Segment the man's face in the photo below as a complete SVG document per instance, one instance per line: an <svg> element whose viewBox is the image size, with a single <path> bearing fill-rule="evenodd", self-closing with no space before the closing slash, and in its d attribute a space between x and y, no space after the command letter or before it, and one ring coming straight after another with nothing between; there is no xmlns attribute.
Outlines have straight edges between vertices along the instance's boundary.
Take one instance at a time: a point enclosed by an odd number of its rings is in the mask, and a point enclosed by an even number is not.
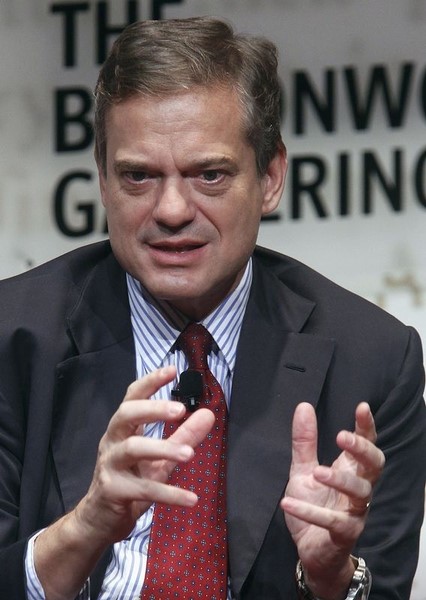
<svg viewBox="0 0 426 600"><path fill-rule="evenodd" d="M106 122L107 144L106 174L100 171L101 195L107 214L110 238L114 252L122 267L137 279L157 298L166 300L191 318L199 320L207 314L238 284L255 244L261 216L274 210L280 200L285 172L285 156L279 152L264 176L260 178L256 169L254 149L246 142L241 121L241 112L236 94L231 89L201 88L162 99L134 96L109 109Z"/></svg>

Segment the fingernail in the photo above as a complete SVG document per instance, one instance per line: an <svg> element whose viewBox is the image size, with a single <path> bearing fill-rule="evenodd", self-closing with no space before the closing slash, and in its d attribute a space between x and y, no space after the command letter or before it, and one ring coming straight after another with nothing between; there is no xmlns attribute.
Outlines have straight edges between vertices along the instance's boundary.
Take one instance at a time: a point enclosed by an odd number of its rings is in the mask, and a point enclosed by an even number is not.
<svg viewBox="0 0 426 600"><path fill-rule="evenodd" d="M197 495L193 494L191 495L193 496L187 497L185 499L185 505L188 507L193 507L198 503L199 499Z"/></svg>
<svg viewBox="0 0 426 600"><path fill-rule="evenodd" d="M181 402L171 401L170 402L169 411L172 416L179 415L182 413L183 405Z"/></svg>
<svg viewBox="0 0 426 600"><path fill-rule="evenodd" d="M160 375L164 376L169 374L173 369L174 371L174 367L170 366L165 366L160 368Z"/></svg>
<svg viewBox="0 0 426 600"><path fill-rule="evenodd" d="M185 460L190 459L193 455L193 451L192 447L188 446L182 446L179 451L179 458L183 460Z"/></svg>
<svg viewBox="0 0 426 600"><path fill-rule="evenodd" d="M353 446L355 443L355 437L353 433L351 432L344 432L344 439L345 443L351 446Z"/></svg>

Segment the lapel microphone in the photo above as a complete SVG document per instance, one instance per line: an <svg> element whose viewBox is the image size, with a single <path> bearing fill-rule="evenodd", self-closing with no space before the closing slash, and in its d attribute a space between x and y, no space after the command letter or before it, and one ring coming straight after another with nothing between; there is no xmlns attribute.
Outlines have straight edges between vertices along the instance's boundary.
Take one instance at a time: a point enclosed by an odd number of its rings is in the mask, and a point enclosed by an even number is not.
<svg viewBox="0 0 426 600"><path fill-rule="evenodd" d="M190 412L194 412L199 406L200 398L203 392L203 382L202 373L196 370L189 369L180 373L179 383L176 389L173 389L171 393L174 400L182 401Z"/></svg>

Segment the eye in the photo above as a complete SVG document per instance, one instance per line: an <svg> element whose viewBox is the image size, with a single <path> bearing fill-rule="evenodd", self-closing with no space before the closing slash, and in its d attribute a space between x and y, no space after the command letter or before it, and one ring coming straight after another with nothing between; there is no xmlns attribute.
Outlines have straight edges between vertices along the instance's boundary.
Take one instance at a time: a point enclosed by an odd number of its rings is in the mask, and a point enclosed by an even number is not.
<svg viewBox="0 0 426 600"><path fill-rule="evenodd" d="M218 181L219 180L223 177L223 173L217 170L212 169L210 170L206 170L201 173L201 177L204 181L209 183Z"/></svg>
<svg viewBox="0 0 426 600"><path fill-rule="evenodd" d="M149 177L148 173L144 171L126 171L124 174L127 179L131 181L136 183L140 183L146 181Z"/></svg>

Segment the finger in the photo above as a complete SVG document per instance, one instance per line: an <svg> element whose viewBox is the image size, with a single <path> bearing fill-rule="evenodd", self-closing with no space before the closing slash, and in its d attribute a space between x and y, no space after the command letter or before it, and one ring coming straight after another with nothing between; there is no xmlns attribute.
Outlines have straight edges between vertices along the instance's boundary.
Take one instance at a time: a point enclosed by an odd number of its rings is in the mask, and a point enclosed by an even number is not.
<svg viewBox="0 0 426 600"><path fill-rule="evenodd" d="M128 502L142 502L147 504L140 509L145 511L148 506L154 502L159 502L183 506L193 506L197 503L198 499L197 495L189 490L170 485L164 481L160 481L141 476L131 472L118 471L113 478L104 478L101 483L103 497L113 499L113 502L120 504Z"/></svg>
<svg viewBox="0 0 426 600"><path fill-rule="evenodd" d="M176 378L176 368L173 366L167 366L159 369L155 370L130 384L125 395L124 401L139 399L148 399L162 387Z"/></svg>
<svg viewBox="0 0 426 600"><path fill-rule="evenodd" d="M203 408L190 415L168 439L157 439L133 435L122 440L120 444L114 445L110 461L115 467L124 468L135 464L143 460L155 460L164 459L175 463L187 461L193 457L195 449L206 436L213 426L215 419L214 414L210 410ZM162 401L145 401L154 405Z"/></svg>
<svg viewBox="0 0 426 600"><path fill-rule="evenodd" d="M340 470L320 465L314 469L314 476L317 481L330 488L342 494L348 498L350 507L354 509L352 512L364 512L366 507L370 500L372 492L372 484L366 479L355 474L349 470Z"/></svg>
<svg viewBox="0 0 426 600"><path fill-rule="evenodd" d="M170 421L182 419L185 414L185 407L182 403L165 400L138 400L134 399L130 402L126 401L121 404L111 419L107 429L107 436L113 441L121 440L134 434L139 431L141 425L159 421Z"/></svg>
<svg viewBox="0 0 426 600"><path fill-rule="evenodd" d="M186 507L192 507L196 505L199 499L196 493L186 489L177 487L164 483L148 479L140 481L138 486L141 486L141 499L147 501L179 506Z"/></svg>
<svg viewBox="0 0 426 600"><path fill-rule="evenodd" d="M365 519L344 511L340 511L325 507L321 507L298 499L287 496L281 500L280 507L287 513L305 522L328 530L333 538L339 538L342 544L346 542L352 545L359 535L363 528L365 523Z"/></svg>
<svg viewBox="0 0 426 600"><path fill-rule="evenodd" d="M214 425L215 419L213 412L205 408L199 408L196 412L191 414L168 439L173 445L184 449L188 447L195 451L197 447L205 438ZM177 463L176 456L167 461L164 466L166 473L170 475Z"/></svg>
<svg viewBox="0 0 426 600"><path fill-rule="evenodd" d="M140 436L131 436L122 441L120 444L116 444L110 458L110 463L112 467L119 470L130 468L142 461L153 461L164 460L171 461L175 464L179 462L185 462L191 459L194 454L194 450L191 446L177 443L169 440L149 438Z"/></svg>
<svg viewBox="0 0 426 600"><path fill-rule="evenodd" d="M356 433L345 431L341 431L337 436L337 443L339 447L350 455L357 465L357 474L362 476L374 483L378 478L385 464L385 457L382 451L366 438Z"/></svg>
<svg viewBox="0 0 426 600"><path fill-rule="evenodd" d="M356 421L356 425L355 432L359 435L365 438L374 443L376 442L377 436L375 424L374 419L369 406L366 402L358 404L355 415Z"/></svg>
<svg viewBox="0 0 426 600"><path fill-rule="evenodd" d="M312 466L318 464L317 453L317 423L314 409L309 403L300 403L296 408L293 419L292 434L292 469L301 472L312 468Z"/></svg>
<svg viewBox="0 0 426 600"><path fill-rule="evenodd" d="M184 506L193 506L197 500L197 495L187 490L175 488L166 484L158 486L155 484L165 482L168 476L178 462L185 462L193 457L195 449L211 429L215 421L215 416L209 409L201 408L189 416L168 439L162 440L132 436L114 447L111 465L115 467L120 476L130 477L142 495L134 496L135 490L130 486L126 495L129 499L153 502L157 501L170 504L176 504ZM139 465L136 476L132 475L131 467ZM154 469L153 463L157 460L161 460ZM150 475L144 478L144 472ZM127 469L125 474L120 469ZM145 468L140 464L145 462Z"/></svg>
<svg viewBox="0 0 426 600"><path fill-rule="evenodd" d="M190 415L169 438L172 442L180 444L186 444L195 449L204 439L214 425L215 420L215 416L212 411L206 408L200 408Z"/></svg>

